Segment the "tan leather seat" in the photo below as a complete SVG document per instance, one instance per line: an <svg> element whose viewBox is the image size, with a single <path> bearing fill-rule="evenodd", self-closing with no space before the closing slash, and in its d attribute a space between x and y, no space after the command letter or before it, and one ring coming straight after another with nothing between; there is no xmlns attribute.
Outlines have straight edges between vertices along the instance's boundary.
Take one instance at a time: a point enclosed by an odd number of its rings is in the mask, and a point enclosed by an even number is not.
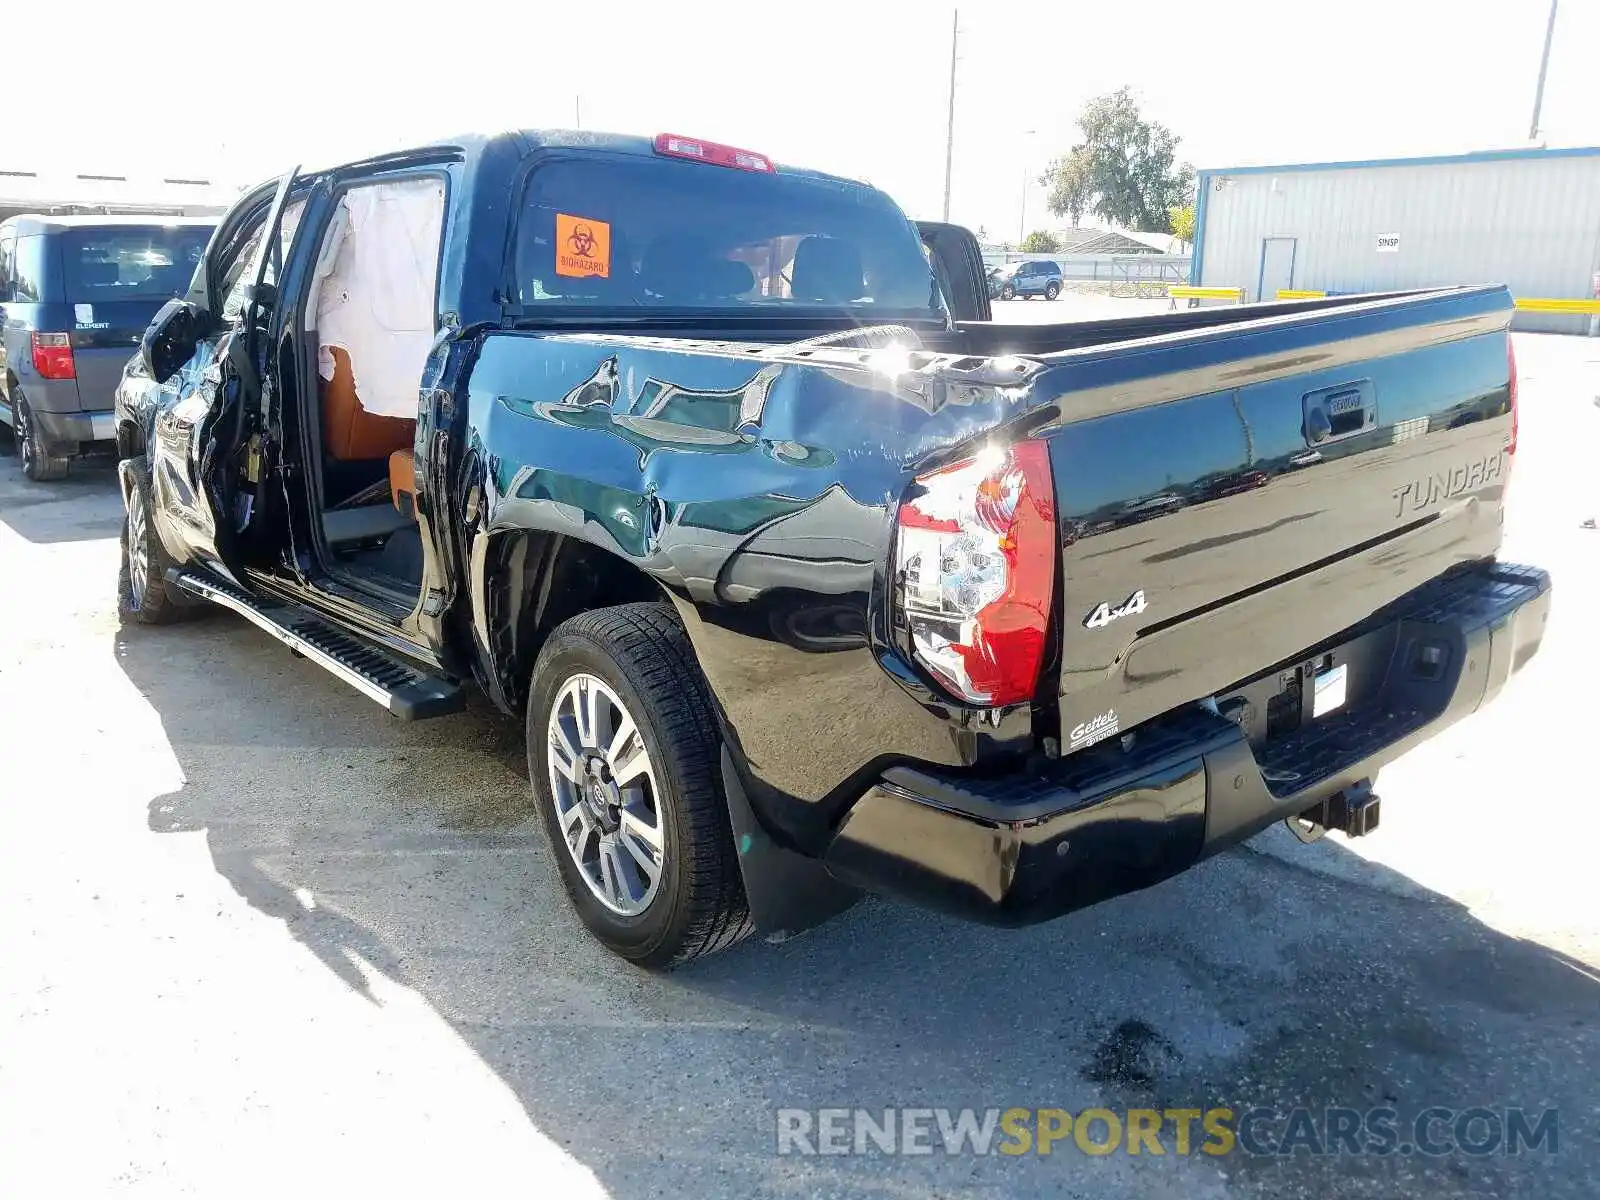
<svg viewBox="0 0 1600 1200"><path fill-rule="evenodd" d="M356 391L353 372L348 355L342 348L334 347L330 350L334 365L333 379L321 381L324 437L324 453L340 461L381 459L398 450L409 450L415 439L415 420L374 415L363 409Z"/></svg>
<svg viewBox="0 0 1600 1200"><path fill-rule="evenodd" d="M415 504L416 482L413 450L395 450L389 457L389 483L393 505L401 514L414 520L416 515Z"/></svg>

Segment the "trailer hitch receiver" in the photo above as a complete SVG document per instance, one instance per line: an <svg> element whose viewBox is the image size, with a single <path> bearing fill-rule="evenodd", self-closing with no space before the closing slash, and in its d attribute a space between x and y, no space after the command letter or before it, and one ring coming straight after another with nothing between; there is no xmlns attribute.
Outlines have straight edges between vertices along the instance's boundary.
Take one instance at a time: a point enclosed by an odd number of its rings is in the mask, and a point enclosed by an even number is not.
<svg viewBox="0 0 1600 1200"><path fill-rule="evenodd" d="M1299 840L1307 844L1319 840L1329 829L1342 831L1349 838L1364 836L1377 828L1380 820L1380 798L1373 789L1371 780L1362 780L1343 789L1305 812L1287 819L1285 823Z"/></svg>

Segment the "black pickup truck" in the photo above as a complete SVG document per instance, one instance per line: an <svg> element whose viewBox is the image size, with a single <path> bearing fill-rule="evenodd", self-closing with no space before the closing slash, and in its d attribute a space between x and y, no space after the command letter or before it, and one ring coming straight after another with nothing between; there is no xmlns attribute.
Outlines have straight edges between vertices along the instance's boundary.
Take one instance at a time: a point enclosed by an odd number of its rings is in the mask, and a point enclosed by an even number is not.
<svg viewBox="0 0 1600 1200"><path fill-rule="evenodd" d="M659 966L729 946L752 930L794 933L874 890L1004 925L1042 920L1158 881L1282 819L1306 836L1375 826L1377 768L1487 701L1540 645L1550 597L1545 573L1496 560L1516 444L1516 377L1503 287L1456 288L1064 324L996 325L975 240L953 225L915 225L875 189L699 139L519 131L285 176L246 195L217 229L189 295L162 310L119 386L116 419L126 517L120 597L124 620L159 623L211 604L233 609L400 717L423 719L459 709L470 684L525 723L531 785L569 896L593 934L628 959Z"/></svg>

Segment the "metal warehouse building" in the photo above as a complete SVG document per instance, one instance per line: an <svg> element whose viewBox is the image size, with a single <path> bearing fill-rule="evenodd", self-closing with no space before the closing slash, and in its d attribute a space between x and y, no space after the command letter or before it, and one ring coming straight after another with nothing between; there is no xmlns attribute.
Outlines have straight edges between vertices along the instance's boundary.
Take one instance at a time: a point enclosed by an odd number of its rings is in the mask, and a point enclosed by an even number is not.
<svg viewBox="0 0 1600 1200"><path fill-rule="evenodd" d="M1273 299L1279 290L1362 292L1465 283L1505 283L1519 300L1592 300L1600 291L1600 147L1561 149L1525 149L1418 158L1205 170L1198 173L1195 247L1191 267L1192 284L1243 288L1245 300ZM1537 306L1517 312L1517 328L1583 333L1590 327L1588 314L1540 311Z"/></svg>

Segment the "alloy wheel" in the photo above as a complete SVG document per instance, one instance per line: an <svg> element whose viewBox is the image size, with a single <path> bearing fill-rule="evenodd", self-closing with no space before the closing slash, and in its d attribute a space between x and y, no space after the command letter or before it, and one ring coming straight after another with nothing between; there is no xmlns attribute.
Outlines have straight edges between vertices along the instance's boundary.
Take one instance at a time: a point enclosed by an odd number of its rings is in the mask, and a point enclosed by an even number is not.
<svg viewBox="0 0 1600 1200"><path fill-rule="evenodd" d="M18 402L13 409L15 425L14 431L21 465L24 473L31 477L36 453L32 438L28 411L25 404Z"/></svg>
<svg viewBox="0 0 1600 1200"><path fill-rule="evenodd" d="M143 607L149 579L149 561L146 517L141 490L135 485L129 492L127 507L127 548L128 570L132 607L137 610Z"/></svg>
<svg viewBox="0 0 1600 1200"><path fill-rule="evenodd" d="M636 721L613 689L596 676L580 672L566 680L557 693L547 723L549 784L562 838L591 893L610 910L626 917L641 914L658 894L665 860L665 808L655 771Z"/></svg>

